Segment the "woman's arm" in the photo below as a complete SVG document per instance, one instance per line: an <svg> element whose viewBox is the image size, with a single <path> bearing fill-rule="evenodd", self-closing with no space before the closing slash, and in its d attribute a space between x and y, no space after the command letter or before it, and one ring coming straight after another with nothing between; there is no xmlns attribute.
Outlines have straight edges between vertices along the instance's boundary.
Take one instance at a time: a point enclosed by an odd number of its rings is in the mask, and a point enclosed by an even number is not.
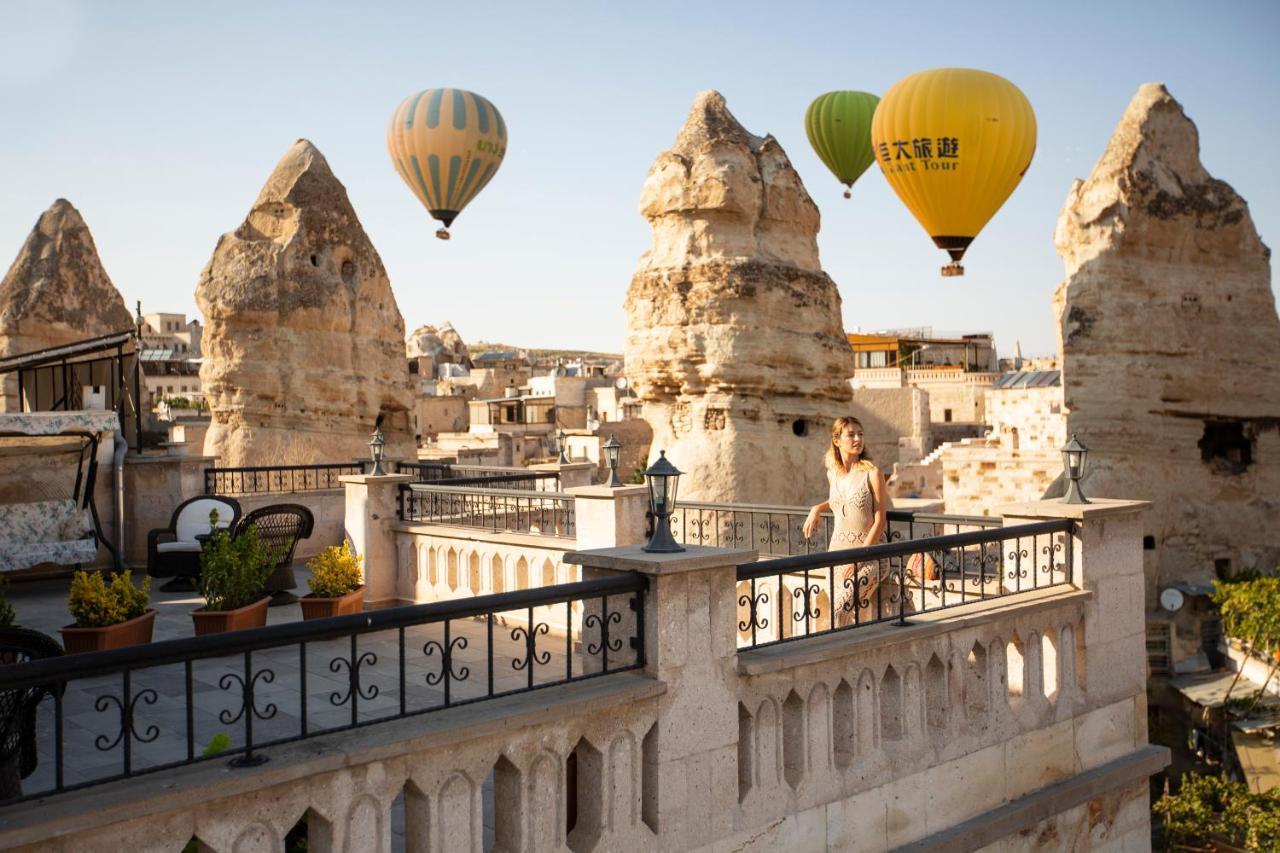
<svg viewBox="0 0 1280 853"><path fill-rule="evenodd" d="M875 508L875 512L872 524L863 542L867 545L878 544L887 527L887 486L882 472L877 468L869 478Z"/></svg>
<svg viewBox="0 0 1280 853"><path fill-rule="evenodd" d="M808 539L817 528L820 522L820 517L822 513L830 511L829 501L824 501L811 508L805 521L802 530L803 535Z"/></svg>

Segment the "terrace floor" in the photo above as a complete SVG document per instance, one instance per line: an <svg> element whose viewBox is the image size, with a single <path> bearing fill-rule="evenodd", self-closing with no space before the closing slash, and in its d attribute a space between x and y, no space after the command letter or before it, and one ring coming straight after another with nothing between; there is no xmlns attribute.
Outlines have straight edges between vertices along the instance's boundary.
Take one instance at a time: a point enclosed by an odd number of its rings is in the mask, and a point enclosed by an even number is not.
<svg viewBox="0 0 1280 853"><path fill-rule="evenodd" d="M354 645L346 638L255 651L247 663L243 654L194 661L187 672L184 664L143 667L130 672L127 689L122 674L78 679L67 684L63 700L63 785L71 786L103 781L129 771L134 773L199 756L218 733L227 736L233 749L243 746L246 735L242 685L246 664L255 676L255 704L261 714L252 719L254 744L296 737L305 729L310 733L393 717L401 712L427 711L445 704L440 651L425 652L424 646L445 640L443 622L404 629L404 663L398 629L359 635ZM528 652L521 630L528 616L523 610L494 616L490 657L489 623L483 619L458 619L447 623L454 646L453 676L447 680L452 704L530 686L529 667L515 668ZM12 583L6 595L16 611L18 624L59 638L58 629L72 622L66 610L69 579ZM578 632L550 631L539 638L531 683L539 685L582 674L585 663ZM189 613L204 604L200 593L162 592L153 582L152 605L157 611L154 642L194 636ZM54 789L56 779L57 736L55 703L47 697L40 707L37 723L39 767L22 785L26 795ZM301 620L300 606L296 604L268 609L268 625ZM403 849L403 808L393 811L393 849ZM359 694L352 701L351 660L359 660ZM122 727L121 701L134 709L133 727ZM300 594L307 592L305 565L295 565ZM491 790L485 790L485 825L491 833ZM535 622L549 615L535 611Z"/></svg>

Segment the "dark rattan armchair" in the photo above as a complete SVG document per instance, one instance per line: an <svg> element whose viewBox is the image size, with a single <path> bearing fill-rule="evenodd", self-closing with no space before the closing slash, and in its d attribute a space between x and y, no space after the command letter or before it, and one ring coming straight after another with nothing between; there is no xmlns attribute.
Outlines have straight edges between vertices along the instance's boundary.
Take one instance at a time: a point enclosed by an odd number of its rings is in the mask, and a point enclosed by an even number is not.
<svg viewBox="0 0 1280 853"><path fill-rule="evenodd" d="M21 781L35 771L38 764L38 755L36 739L36 709L42 699L61 687L36 686L25 688L0 691L0 803L21 796ZM63 649L56 640L38 631L16 627L0 628L0 664L22 663L63 655Z"/></svg>
<svg viewBox="0 0 1280 853"><path fill-rule="evenodd" d="M199 577L200 567L199 558L202 545L196 536L210 532L209 518L211 509L218 512L218 527L234 529L241 515L241 507L234 498L217 495L201 495L184 501L175 508L168 527L151 530L148 535L148 555L147 572L149 576L175 579L161 588L167 591L190 591L195 589L194 580Z"/></svg>
<svg viewBox="0 0 1280 853"><path fill-rule="evenodd" d="M264 585L264 591L272 594L271 607L295 603L298 598L290 592L297 584L292 565L294 552L298 541L311 535L314 524L313 514L307 507L297 504L278 504L259 508L251 511L236 526L236 536L251 528L255 529L261 541L279 552L276 568Z"/></svg>

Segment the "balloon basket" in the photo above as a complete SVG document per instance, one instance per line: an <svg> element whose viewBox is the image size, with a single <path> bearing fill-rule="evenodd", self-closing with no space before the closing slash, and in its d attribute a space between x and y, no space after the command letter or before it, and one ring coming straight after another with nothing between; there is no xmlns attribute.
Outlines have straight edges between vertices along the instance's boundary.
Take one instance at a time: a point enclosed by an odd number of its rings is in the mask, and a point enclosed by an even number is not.
<svg viewBox="0 0 1280 853"><path fill-rule="evenodd" d="M964 275L964 267L958 262L953 262L942 267L941 268L941 275L944 277L955 277Z"/></svg>
<svg viewBox="0 0 1280 853"><path fill-rule="evenodd" d="M850 199L851 197L851 191L846 189L843 193L843 197L846 199Z"/></svg>
<svg viewBox="0 0 1280 853"><path fill-rule="evenodd" d="M449 231L444 228L439 228L435 233L436 237L442 240L447 240L451 239L451 235Z"/></svg>

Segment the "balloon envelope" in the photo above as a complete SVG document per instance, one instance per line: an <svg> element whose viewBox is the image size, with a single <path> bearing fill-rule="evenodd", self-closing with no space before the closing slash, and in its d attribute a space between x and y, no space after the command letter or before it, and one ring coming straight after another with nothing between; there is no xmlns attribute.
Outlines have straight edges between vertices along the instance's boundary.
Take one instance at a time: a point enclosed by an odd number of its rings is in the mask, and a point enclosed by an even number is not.
<svg viewBox="0 0 1280 853"><path fill-rule="evenodd" d="M883 96L872 121L871 138L877 162L892 188L941 249L947 250L957 263L969 245L1015 189L1031 162L1036 146L1036 121L1030 102L1015 85L992 73L972 69L944 68L912 74L897 83ZM952 272L963 271L955 264Z"/></svg>
<svg viewBox="0 0 1280 853"><path fill-rule="evenodd" d="M864 173L874 159L870 135L871 122L880 98L875 95L858 91L832 91L819 96L807 108L805 118L806 132L811 145L819 157L840 182L849 188Z"/></svg>
<svg viewBox="0 0 1280 853"><path fill-rule="evenodd" d="M394 111L387 133L388 148L397 172L430 213L447 227L492 178L501 164L507 147L507 128L499 112L486 98L462 89L437 88L424 90L405 99Z"/></svg>

